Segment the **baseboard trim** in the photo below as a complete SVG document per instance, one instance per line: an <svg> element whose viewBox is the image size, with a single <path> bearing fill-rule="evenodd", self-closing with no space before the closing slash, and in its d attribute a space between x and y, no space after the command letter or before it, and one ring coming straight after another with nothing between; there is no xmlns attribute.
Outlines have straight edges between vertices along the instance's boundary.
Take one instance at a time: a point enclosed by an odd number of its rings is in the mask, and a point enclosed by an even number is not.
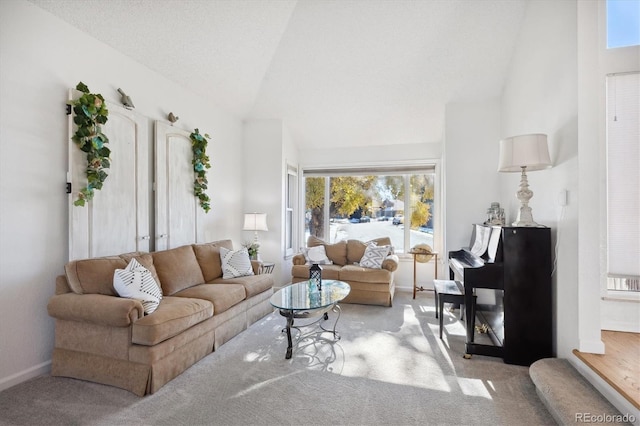
<svg viewBox="0 0 640 426"><path fill-rule="evenodd" d="M604 330L616 331L625 332L636 333L640 333L640 327L637 323L633 322L614 321L606 319L602 319L601 328Z"/></svg>
<svg viewBox="0 0 640 426"><path fill-rule="evenodd" d="M26 381L30 379L41 375L50 373L51 369L51 360L42 363L17 373L12 375L5 378L0 379L0 391L2 391L18 384Z"/></svg>

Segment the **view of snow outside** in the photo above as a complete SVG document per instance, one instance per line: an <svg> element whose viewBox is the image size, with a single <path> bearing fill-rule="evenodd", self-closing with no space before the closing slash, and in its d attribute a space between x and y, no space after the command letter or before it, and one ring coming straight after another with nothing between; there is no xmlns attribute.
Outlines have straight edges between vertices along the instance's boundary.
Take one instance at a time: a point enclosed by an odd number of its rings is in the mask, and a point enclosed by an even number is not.
<svg viewBox="0 0 640 426"><path fill-rule="evenodd" d="M366 223L350 223L348 219L339 219L330 222L330 232L329 241L333 243L344 240L355 239L365 242L380 237L390 237L395 253L404 253L404 224L393 225L391 220L383 221L376 220ZM423 230L410 230L410 247L420 244L427 244L433 248L433 230L429 228L420 228ZM305 235L305 242L309 235L308 230Z"/></svg>
<svg viewBox="0 0 640 426"><path fill-rule="evenodd" d="M365 242L376 238L387 237L391 239L395 253L402 253L419 244L428 244L433 249L434 173L419 173L417 174L398 174L356 175L309 177L305 179L305 242L309 235L314 235L330 243L353 239ZM325 216L326 200L331 200L329 221ZM404 227L412 227L406 235Z"/></svg>

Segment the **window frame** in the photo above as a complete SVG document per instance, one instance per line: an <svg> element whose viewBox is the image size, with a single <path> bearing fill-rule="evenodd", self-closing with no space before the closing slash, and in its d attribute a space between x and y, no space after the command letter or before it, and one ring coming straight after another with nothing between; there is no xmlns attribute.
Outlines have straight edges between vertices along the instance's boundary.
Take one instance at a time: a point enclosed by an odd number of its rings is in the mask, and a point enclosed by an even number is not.
<svg viewBox="0 0 640 426"><path fill-rule="evenodd" d="M619 24L619 22L610 20L611 11L618 8L613 4L623 4L627 5L630 3L626 0L605 0L605 45L607 50L631 47L635 47L640 45L640 40L632 39L634 40L628 40L621 44L620 44L618 39L611 39L611 36L619 34L610 30L609 24ZM615 16L620 16L618 10ZM623 12L628 14L626 8ZM628 15L625 19L629 19ZM629 29L627 26L625 29Z"/></svg>
<svg viewBox="0 0 640 426"><path fill-rule="evenodd" d="M640 45L622 47L608 48L607 33L607 0L598 0L598 38L597 42L598 56L598 89L599 87L597 113L599 118L598 129L600 144L601 161L599 165L599 175L602 183L607 181L607 157L606 153L607 135L607 104L606 79L608 75L638 70L638 58L640 58ZM606 183L602 185L600 195L601 206L600 238L604 245L604 249L600 259L600 298L604 301L619 301L623 302L630 301L640 302L640 292L614 290L609 288L607 256L607 204Z"/></svg>
<svg viewBox="0 0 640 426"><path fill-rule="evenodd" d="M432 212L433 224L433 249L437 252L442 247L444 239L444 222L442 214L444 203L444 199L441 184L441 163L439 159L424 160L408 162L372 163L353 165L325 166L301 166L299 176L300 182L299 186L300 190L300 212L306 212L306 177L358 175L403 175L405 188L410 188L410 175L432 173L434 177L434 207ZM403 246L397 254L402 258L412 258L409 253L411 241L410 227L404 226ZM305 233L306 228L304 214L300 213L299 218L300 227L299 234L300 241L306 242ZM325 229L329 229L330 219L330 203L324 203L324 223ZM410 191L405 190L404 196L405 210L404 216L408 218L406 210L410 210ZM325 183L325 199L328 199L330 188L330 179L326 178Z"/></svg>
<svg viewBox="0 0 640 426"><path fill-rule="evenodd" d="M298 198L299 178L298 169L294 165L286 164L285 181L284 226L284 246L285 258L293 257L297 253L298 231L297 233L298 225L297 214Z"/></svg>
<svg viewBox="0 0 640 426"><path fill-rule="evenodd" d="M618 296L627 294L639 293L638 289L615 288L623 286L621 280L631 280L636 286L640 276L621 274L619 269L627 269L629 264L619 265L618 259L623 257L628 259L636 255L626 253L628 228L621 230L617 223L629 224L636 229L639 225L638 218L633 215L624 214L624 210L620 213L612 208L612 204L630 203L638 202L638 193L633 193L633 185L627 185L625 173L612 167L614 160L610 158L611 151L615 149L618 153L618 157L623 163L629 159L621 159L619 150L629 139L635 137L627 134L621 139L622 134L618 131L613 130L610 125L621 114L625 115L629 111L620 108L630 107L631 111L628 117L637 117L638 102L634 103L634 99L619 100L619 93L620 89L624 94L625 90L617 87L623 83L625 78L640 78L640 70L635 72L612 73L606 75L605 94L606 113L605 117L606 123L605 141L607 155L606 163L607 195L606 199L607 211L607 224L606 233L607 239L606 286L608 295ZM639 86L635 85L636 92ZM617 190L613 191L614 185ZM634 82L629 82L633 86Z"/></svg>

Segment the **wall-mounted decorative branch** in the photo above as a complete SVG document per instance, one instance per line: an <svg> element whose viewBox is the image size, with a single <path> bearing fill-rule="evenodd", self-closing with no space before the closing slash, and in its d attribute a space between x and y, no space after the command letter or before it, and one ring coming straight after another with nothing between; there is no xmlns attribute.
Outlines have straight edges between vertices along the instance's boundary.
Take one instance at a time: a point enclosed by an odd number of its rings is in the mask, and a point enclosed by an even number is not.
<svg viewBox="0 0 640 426"><path fill-rule="evenodd" d="M88 182L86 186L79 191L78 198L74 203L75 206L84 206L86 202L91 201L94 195L94 190L101 190L108 175L105 170L110 168L110 149L105 145L110 141L102 132L100 127L108 121L108 112L101 94L91 94L87 86L80 81L75 88L84 93L77 100L69 102L73 107L74 119L77 129L72 139L86 155L87 161L86 173Z"/></svg>
<svg viewBox="0 0 640 426"><path fill-rule="evenodd" d="M200 201L200 206L207 212L209 212L211 208L210 203L210 198L206 193L208 186L208 182L205 171L211 167L209 158L206 153L206 149L208 144L209 135L205 133L204 135L200 134L197 128L189 135L192 143L193 158L192 162L195 174L194 185L194 194Z"/></svg>

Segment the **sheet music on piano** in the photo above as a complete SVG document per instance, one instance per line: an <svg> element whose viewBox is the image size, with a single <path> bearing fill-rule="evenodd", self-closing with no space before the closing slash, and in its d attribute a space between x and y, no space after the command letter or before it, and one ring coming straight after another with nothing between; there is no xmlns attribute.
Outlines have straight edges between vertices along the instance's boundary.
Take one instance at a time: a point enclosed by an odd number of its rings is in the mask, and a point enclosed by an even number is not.
<svg viewBox="0 0 640 426"><path fill-rule="evenodd" d="M491 226L491 232L487 249L487 262L492 263L495 261L500 240L502 230L500 226Z"/></svg>
<svg viewBox="0 0 640 426"><path fill-rule="evenodd" d="M475 224L475 229L474 236L475 240L472 244L470 250L475 256L481 257L487 250L490 238L490 234L491 228L479 224Z"/></svg>
<svg viewBox="0 0 640 426"><path fill-rule="evenodd" d="M479 257L485 258L487 262L492 263L495 261L501 234L501 226L488 226L480 224L474 224L475 229L473 235L474 240L471 245L470 252Z"/></svg>

